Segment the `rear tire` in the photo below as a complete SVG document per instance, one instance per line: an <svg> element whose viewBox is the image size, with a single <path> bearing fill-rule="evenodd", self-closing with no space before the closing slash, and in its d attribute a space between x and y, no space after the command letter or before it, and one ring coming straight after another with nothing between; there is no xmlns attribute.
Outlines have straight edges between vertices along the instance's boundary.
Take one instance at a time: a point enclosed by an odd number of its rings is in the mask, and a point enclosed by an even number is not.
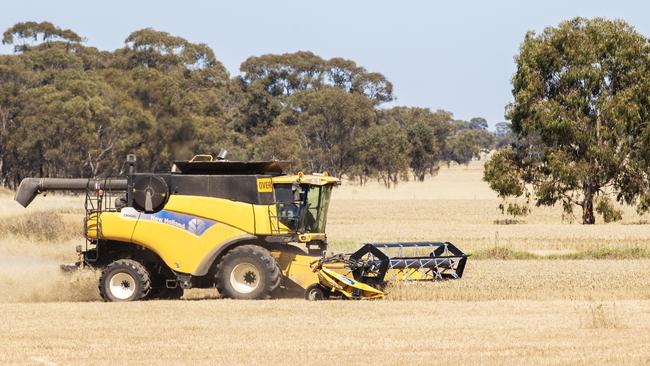
<svg viewBox="0 0 650 366"><path fill-rule="evenodd" d="M102 272L99 282L99 291L101 296L104 301L118 302L125 301L134 301L142 299L149 294L151 287L150 275L146 268L140 263L134 260L128 259L121 259L110 263Z"/></svg>
<svg viewBox="0 0 650 366"><path fill-rule="evenodd" d="M263 299L269 297L272 291L277 288L281 280L281 272L278 263L268 250L258 245L242 245L231 250L221 259L217 265L216 276L216 286L220 294L224 297L236 299Z"/></svg>

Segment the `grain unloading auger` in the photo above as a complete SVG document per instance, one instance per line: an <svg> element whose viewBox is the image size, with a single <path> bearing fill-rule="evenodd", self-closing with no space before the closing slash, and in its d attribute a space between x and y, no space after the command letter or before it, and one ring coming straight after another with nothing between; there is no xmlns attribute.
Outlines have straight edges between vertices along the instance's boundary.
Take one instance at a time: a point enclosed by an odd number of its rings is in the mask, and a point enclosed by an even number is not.
<svg viewBox="0 0 650 366"><path fill-rule="evenodd" d="M277 161L245 162L225 160L225 153L214 159L210 156L198 156L189 161L176 161L169 173L135 173L135 156L128 156L129 172L124 177L84 179L26 178L19 187L15 199L26 208L38 193L50 190L86 191L84 229L87 245L77 247L79 261L72 268L87 267L100 270L99 291L105 301L129 301L145 299L178 299L189 288L216 288L222 296L237 299L259 299L275 296L280 288L301 288L309 299L333 297L357 299L379 298L383 296L382 288L387 282L405 280L432 280L455 279L462 276L467 256L450 243L368 243L352 254L325 255L328 246L325 229L332 188L340 184L339 179L323 174L285 174L289 163Z"/></svg>

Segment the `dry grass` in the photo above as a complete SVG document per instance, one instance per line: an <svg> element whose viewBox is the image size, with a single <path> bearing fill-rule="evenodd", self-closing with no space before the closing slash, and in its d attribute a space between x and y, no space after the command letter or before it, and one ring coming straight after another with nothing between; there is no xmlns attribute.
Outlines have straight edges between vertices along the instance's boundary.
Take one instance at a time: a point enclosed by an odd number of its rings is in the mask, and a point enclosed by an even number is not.
<svg viewBox="0 0 650 366"><path fill-rule="evenodd" d="M83 215L84 211L84 197L50 193L38 196L26 209L13 200L14 193L7 193L6 189L4 193L0 193L0 218L11 216L42 212L52 212L64 214L74 214Z"/></svg>
<svg viewBox="0 0 650 366"><path fill-rule="evenodd" d="M299 300L267 301L263 302L247 301L210 300L201 301L146 302L125 304L88 303L0 304L0 318L6 331L0 332L0 364L114 365L119 364L185 364L189 365L242 364L260 365L293 364L414 365L443 363L500 365L507 364L557 365L562 364L641 364L650 361L650 301L616 301L616 317L635 320L626 327L586 327L583 322L590 303L567 301L426 302L330 302L312 303Z"/></svg>
<svg viewBox="0 0 650 366"><path fill-rule="evenodd" d="M397 287L388 289L388 300L475 301L498 300L577 300L606 301L616 299L639 299L650 300L650 288L647 284L650 277L650 259L636 260L521 260L513 261L491 260L471 261L471 257L462 280L430 283L400 283Z"/></svg>
<svg viewBox="0 0 650 366"><path fill-rule="evenodd" d="M62 214L52 211L44 211L42 212L32 212L21 215L8 217L0 222L0 237L15 236L45 242L78 238L83 237L83 230L80 224L78 215Z"/></svg>
<svg viewBox="0 0 650 366"><path fill-rule="evenodd" d="M617 310L616 303L609 304L605 303L590 303L582 307L583 317L581 324L584 328L593 329L617 329L626 328L626 324L619 315Z"/></svg>

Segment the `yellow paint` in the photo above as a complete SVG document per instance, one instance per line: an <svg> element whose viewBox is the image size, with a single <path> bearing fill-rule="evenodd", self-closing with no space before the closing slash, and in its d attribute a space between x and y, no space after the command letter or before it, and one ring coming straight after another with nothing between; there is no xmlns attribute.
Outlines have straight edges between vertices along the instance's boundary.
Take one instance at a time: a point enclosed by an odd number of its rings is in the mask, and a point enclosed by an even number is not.
<svg viewBox="0 0 650 366"><path fill-rule="evenodd" d="M273 183L271 178L257 178L257 186L258 192L269 193L273 192Z"/></svg>
<svg viewBox="0 0 650 366"><path fill-rule="evenodd" d="M322 268L314 270L314 264L322 257L316 256L312 256L286 252L274 251L272 254L277 260L284 276L299 286L305 289L312 285L320 283L334 292L338 292L348 298L353 298L352 292L354 288L361 290L363 299L372 299L384 297L384 292L348 277L350 270L345 268L344 263L330 263L323 266Z"/></svg>
<svg viewBox="0 0 650 366"><path fill-rule="evenodd" d="M102 237L113 240L127 242L131 241L133 231L137 222L137 216L134 218L126 218L118 212L103 212L100 217L100 221L99 222L101 227ZM89 216L88 233L91 238L97 238L97 213L94 213ZM134 213L135 215L139 215L139 213Z"/></svg>
<svg viewBox="0 0 650 366"><path fill-rule="evenodd" d="M304 234L300 234L297 239L301 242L306 243L313 241L325 241L327 236L323 233L306 233Z"/></svg>
<svg viewBox="0 0 650 366"><path fill-rule="evenodd" d="M273 183L289 184L296 183L313 185L320 186L331 184L340 184L340 180L337 178L325 175L285 175L272 178Z"/></svg>
<svg viewBox="0 0 650 366"><path fill-rule="evenodd" d="M373 299L380 298L384 296L383 292L366 284L357 281L327 267L324 267L319 270L319 277L320 283L329 288L331 288L349 298L353 298L353 292L355 288L361 291L360 299Z"/></svg>
<svg viewBox="0 0 650 366"><path fill-rule="evenodd" d="M164 262L173 270L185 273L196 274L198 267L213 249L225 242L237 237L244 236L246 232L226 224L218 222L205 231L201 236L197 236L187 231L174 226L150 220L139 220L135 228L131 241L141 245L159 254Z"/></svg>
<svg viewBox="0 0 650 366"><path fill-rule="evenodd" d="M298 254L286 252L275 251L272 253L276 258L285 277L286 277L296 284L305 289L311 285L319 282L318 277L316 273L311 270L310 263L317 261L319 257Z"/></svg>
<svg viewBox="0 0 650 366"><path fill-rule="evenodd" d="M140 245L156 253L174 271L202 276L202 263L209 259L226 243L235 241L241 238L252 238L270 235L296 235L296 240L302 242L325 239L324 233L303 234L299 236L278 221L276 205L258 205L219 198L175 194L170 196L163 210L211 220L217 222L198 237L187 230L156 221L143 219L145 214L138 212L132 208L126 208L119 212L104 212L99 215L95 213L90 214L87 225L88 236L93 239L99 238ZM304 262L298 262L291 265L293 269L289 268L286 273L302 283L317 280L317 276L307 267L307 271L303 271ZM269 178L260 178L258 182L258 190L264 191L276 181ZM326 180L331 183L339 180L329 177L317 177L325 179L318 184L322 185Z"/></svg>
<svg viewBox="0 0 650 366"><path fill-rule="evenodd" d="M166 210L182 213L209 219L220 222L224 222L240 230L251 234L255 233L256 220L263 221L264 217L255 218L253 215L253 204L235 201L226 199L200 196L178 195L171 195L167 203L164 208Z"/></svg>

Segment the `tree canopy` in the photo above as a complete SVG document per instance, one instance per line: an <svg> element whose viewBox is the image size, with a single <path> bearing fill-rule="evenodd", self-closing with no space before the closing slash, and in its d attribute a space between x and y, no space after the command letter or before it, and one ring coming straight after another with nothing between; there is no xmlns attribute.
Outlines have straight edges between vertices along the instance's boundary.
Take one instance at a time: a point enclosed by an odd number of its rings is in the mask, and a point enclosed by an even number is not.
<svg viewBox="0 0 650 366"><path fill-rule="evenodd" d="M407 107L382 108L384 103L394 100L392 83L381 73L367 70L353 61L342 58L325 59L305 51L277 55L272 54L250 57L241 64L240 74L231 77L209 46L149 28L134 31L125 39L124 46L113 51L103 51L87 45L83 37L68 29L62 29L48 22L23 22L10 27L3 35L3 44L14 45L15 54L0 56L0 182L12 188L27 176L58 177L91 177L123 174L125 154L134 153L138 156L138 169L145 171L167 170L171 160L188 158L197 153L215 153L224 148L230 151L232 159L292 159L295 170L316 171L326 170L331 174L365 181L376 178L391 187L411 173L418 181L436 172L450 146L464 140L454 151L460 156L465 148L473 151L453 160L464 164L481 149L480 140L464 136L462 129L472 130L470 122L456 121L449 112ZM476 130L485 133L482 121Z"/></svg>
<svg viewBox="0 0 650 366"><path fill-rule="evenodd" d="M580 207L583 224L595 223L594 209L607 221L619 219L621 214L611 205L610 194L621 203L638 205L639 211L646 211L650 206L650 189L648 175L650 165L650 46L648 40L623 21L615 20L575 18L544 30L540 35L530 32L526 35L516 59L517 69L512 81L514 102L506 109L514 142L494 155L486 165L485 180L503 197L527 197L539 205L562 204L566 214L572 214L574 206Z"/></svg>

